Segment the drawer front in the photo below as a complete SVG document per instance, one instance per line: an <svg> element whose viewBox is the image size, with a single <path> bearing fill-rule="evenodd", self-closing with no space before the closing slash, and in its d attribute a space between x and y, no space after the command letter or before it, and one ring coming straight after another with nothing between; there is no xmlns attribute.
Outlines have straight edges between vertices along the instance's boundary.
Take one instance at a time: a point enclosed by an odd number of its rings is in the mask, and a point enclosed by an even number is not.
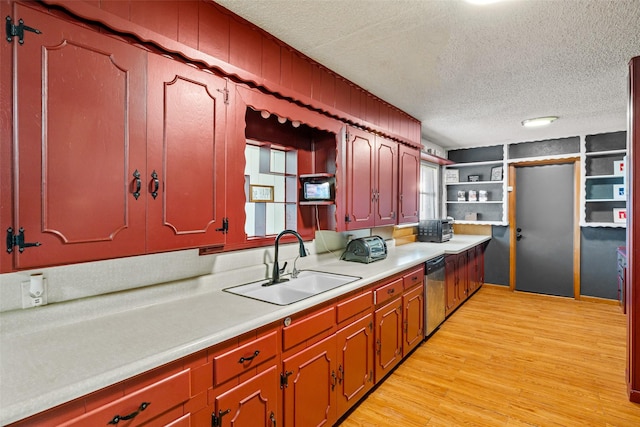
<svg viewBox="0 0 640 427"><path fill-rule="evenodd" d="M107 425L114 424L117 420L128 427L137 426L150 421L171 409L189 400L190 390L190 371L187 369L117 400L92 411L67 423L61 425L67 427L78 427Z"/></svg>
<svg viewBox="0 0 640 427"><path fill-rule="evenodd" d="M403 289L403 278L399 278L387 284L380 287L375 290L375 299L374 301L376 305L381 304L396 297L401 296Z"/></svg>
<svg viewBox="0 0 640 427"><path fill-rule="evenodd" d="M340 323L372 308L373 304L373 293L369 291L363 294L355 296L344 301L339 302L336 307L336 314L337 322Z"/></svg>
<svg viewBox="0 0 640 427"><path fill-rule="evenodd" d="M403 276L403 285L405 290L417 285L423 282L424 278L424 267L422 266L419 268L415 269L408 273Z"/></svg>
<svg viewBox="0 0 640 427"><path fill-rule="evenodd" d="M214 387L222 384L232 378L237 376L262 364L275 358L278 352L277 337L277 332L273 331L272 333L218 356L213 359L213 367Z"/></svg>
<svg viewBox="0 0 640 427"><path fill-rule="evenodd" d="M298 320L294 320L292 324L283 328L283 349L287 350L311 338L315 338L319 339L323 337L328 336L337 330L336 325L335 310L332 306L325 309Z"/></svg>

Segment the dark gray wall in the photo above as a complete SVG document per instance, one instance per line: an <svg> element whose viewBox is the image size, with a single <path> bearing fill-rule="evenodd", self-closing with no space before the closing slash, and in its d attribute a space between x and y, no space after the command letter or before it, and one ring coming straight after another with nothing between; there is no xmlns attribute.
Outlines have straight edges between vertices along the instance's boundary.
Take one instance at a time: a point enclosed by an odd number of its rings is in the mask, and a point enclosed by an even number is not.
<svg viewBox="0 0 640 427"><path fill-rule="evenodd" d="M595 228L583 227L581 235L581 295L612 299L618 299L617 270L617 256L616 251L619 246L624 246L626 241L626 230L622 228Z"/></svg>
<svg viewBox="0 0 640 427"><path fill-rule="evenodd" d="M581 232L581 272L581 295L610 299L618 299L617 268L617 248L626 244L626 231L622 228L612 228L582 227ZM510 252L509 237L509 227L499 226L492 226L492 238L487 247L485 254L485 283L509 286L510 269L509 256Z"/></svg>
<svg viewBox="0 0 640 427"><path fill-rule="evenodd" d="M509 286L509 279L510 265L509 258L510 254L509 239L509 227L503 226L492 226L492 237L487 246L485 253L485 283Z"/></svg>

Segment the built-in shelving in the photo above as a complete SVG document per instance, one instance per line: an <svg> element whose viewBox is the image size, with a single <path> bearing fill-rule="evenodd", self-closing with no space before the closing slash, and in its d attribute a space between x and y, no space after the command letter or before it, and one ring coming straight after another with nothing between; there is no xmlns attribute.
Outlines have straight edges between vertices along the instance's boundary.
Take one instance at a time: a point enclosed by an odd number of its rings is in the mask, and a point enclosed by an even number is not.
<svg viewBox="0 0 640 427"><path fill-rule="evenodd" d="M445 166L443 172L444 207L446 215L454 218L455 223L464 224L480 224L503 225L507 222L505 197L506 191L504 151L504 146L495 146L461 150L456 153L450 153L454 157L458 155L454 163ZM485 192L486 200L481 200L480 192ZM475 200L468 200L471 196ZM464 196L464 200L458 200Z"/></svg>
<svg viewBox="0 0 640 427"><path fill-rule="evenodd" d="M626 227L626 177L624 168L620 169L620 163L624 163L626 156L626 131L586 136L581 148L582 160L582 185L581 204L582 208L580 222L581 226L588 227Z"/></svg>

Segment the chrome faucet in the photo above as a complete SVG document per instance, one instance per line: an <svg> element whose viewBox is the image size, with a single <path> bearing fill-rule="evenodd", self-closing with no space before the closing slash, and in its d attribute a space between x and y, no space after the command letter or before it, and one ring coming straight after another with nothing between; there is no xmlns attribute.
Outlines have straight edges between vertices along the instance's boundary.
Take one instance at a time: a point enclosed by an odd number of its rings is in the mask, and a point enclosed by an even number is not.
<svg viewBox="0 0 640 427"><path fill-rule="evenodd" d="M299 257L306 257L306 251L301 237L296 231L292 230L285 230L278 234L275 240L275 256L271 281L263 286L271 285L283 282L289 279L279 277L281 272L282 272L279 267L278 259L279 247L279 241L282 236L286 234L292 234L298 239L299 243ZM286 268L286 262L285 265Z"/></svg>

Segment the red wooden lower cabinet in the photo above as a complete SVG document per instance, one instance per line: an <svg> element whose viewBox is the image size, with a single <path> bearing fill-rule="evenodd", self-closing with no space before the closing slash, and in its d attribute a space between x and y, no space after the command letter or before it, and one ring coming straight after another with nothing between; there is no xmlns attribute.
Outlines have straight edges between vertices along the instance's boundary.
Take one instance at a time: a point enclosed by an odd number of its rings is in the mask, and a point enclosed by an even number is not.
<svg viewBox="0 0 640 427"><path fill-rule="evenodd" d="M288 358L283 361L283 399L284 427L307 426L330 426L337 420L336 397L336 388L338 381L338 377L336 353L336 337L333 335Z"/></svg>
<svg viewBox="0 0 640 427"><path fill-rule="evenodd" d="M278 418L278 395L280 391L278 384L278 366L275 365L249 380L216 397L211 425L218 427L276 427Z"/></svg>
<svg viewBox="0 0 640 427"><path fill-rule="evenodd" d="M74 427L109 425L127 421L127 426L164 426L175 421L183 416L183 409L182 404L189 400L190 394L190 387L189 370L184 370L138 391L96 409L82 416L61 424L59 426Z"/></svg>
<svg viewBox="0 0 640 427"><path fill-rule="evenodd" d="M414 348L422 342L424 325L423 271L420 267L409 269L390 278L315 309L293 315L285 320L286 326L275 324L268 325L169 364L19 422L11 426L73 426L104 425L119 418L120 425L152 427L159 426L184 427L283 427L331 426L360 400Z"/></svg>
<svg viewBox="0 0 640 427"><path fill-rule="evenodd" d="M375 367L375 381L378 382L398 364L402 357L402 298L397 298L375 311L375 328L376 344Z"/></svg>
<svg viewBox="0 0 640 427"><path fill-rule="evenodd" d="M337 394L337 408L339 416L344 413L364 396L374 386L374 345L373 314L370 313L340 330L337 334L338 379Z"/></svg>
<svg viewBox="0 0 640 427"><path fill-rule="evenodd" d="M422 284L405 292L402 299L403 309L403 357L405 357L424 340L424 287Z"/></svg>

